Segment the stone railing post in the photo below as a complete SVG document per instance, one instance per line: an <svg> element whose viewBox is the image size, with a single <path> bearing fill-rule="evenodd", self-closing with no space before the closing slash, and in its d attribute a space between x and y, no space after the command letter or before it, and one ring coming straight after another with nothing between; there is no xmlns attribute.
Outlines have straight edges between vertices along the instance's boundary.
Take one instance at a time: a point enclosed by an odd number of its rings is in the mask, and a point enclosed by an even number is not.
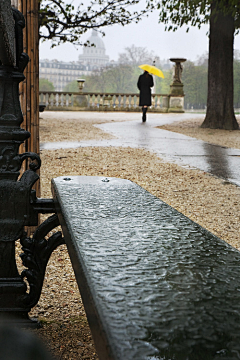
<svg viewBox="0 0 240 360"><path fill-rule="evenodd" d="M182 78L182 74L183 68L182 63L186 61L186 59L182 58L172 58L169 60L175 63L174 69L173 80L173 81L171 85L170 86L169 107L168 112L184 112L184 96Z"/></svg>
<svg viewBox="0 0 240 360"><path fill-rule="evenodd" d="M162 97L162 107L164 111L165 109L165 112L168 112L169 106L169 96L166 95Z"/></svg>

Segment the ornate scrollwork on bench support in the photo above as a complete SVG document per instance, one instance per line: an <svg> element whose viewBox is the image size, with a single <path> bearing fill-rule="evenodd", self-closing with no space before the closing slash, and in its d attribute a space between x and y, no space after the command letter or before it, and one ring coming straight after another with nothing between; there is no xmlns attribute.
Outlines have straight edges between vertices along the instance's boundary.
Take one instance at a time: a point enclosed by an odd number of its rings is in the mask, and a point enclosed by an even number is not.
<svg viewBox="0 0 240 360"><path fill-rule="evenodd" d="M32 152L24 152L26 153L20 154L21 165L23 161L27 159L31 159L33 161L29 164L29 168L33 171L34 171L38 170L41 166L41 161L40 156ZM34 162L35 159L37 163Z"/></svg>
<svg viewBox="0 0 240 360"><path fill-rule="evenodd" d="M29 294L25 294L22 300L24 304L31 308L36 305L40 297L45 273L46 267L51 254L58 246L64 244L64 240L60 231L57 232L50 236L48 240L45 238L49 232L59 225L59 221L57 215L54 214L41 224L35 232L32 238L27 237L25 232L23 236L20 241L24 252L20 255L22 260L23 265L28 269L23 270L21 274L22 279L26 278L29 284L30 288Z"/></svg>

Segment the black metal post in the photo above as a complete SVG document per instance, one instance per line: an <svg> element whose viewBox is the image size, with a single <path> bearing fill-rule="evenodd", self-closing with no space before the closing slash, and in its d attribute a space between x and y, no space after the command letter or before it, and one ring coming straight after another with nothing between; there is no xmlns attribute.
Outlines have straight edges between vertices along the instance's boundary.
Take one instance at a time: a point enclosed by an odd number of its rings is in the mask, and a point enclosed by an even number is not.
<svg viewBox="0 0 240 360"><path fill-rule="evenodd" d="M52 199L37 199L32 186L39 178L35 171L41 166L40 157L34 153L19 154L19 147L31 134L20 127L23 120L19 99L19 83L24 80L23 72L29 60L28 55L22 52L22 30L24 26L24 17L18 10L12 9L15 23L16 64L12 66L0 63L0 318L6 317L10 320L24 324L30 323L28 313L38 301L40 296L46 265L51 253L58 245L64 243L60 232L56 234L47 241L45 238L46 234L59 224L55 214L51 217L37 229L33 237L27 237L24 227L29 226L36 226L38 222L38 213L56 212ZM20 239L23 247L22 261L27 268L20 275L17 269L15 255L15 242ZM27 169L20 178L20 171L23 161L30 158L32 161ZM25 277L29 284L30 290L28 293Z"/></svg>

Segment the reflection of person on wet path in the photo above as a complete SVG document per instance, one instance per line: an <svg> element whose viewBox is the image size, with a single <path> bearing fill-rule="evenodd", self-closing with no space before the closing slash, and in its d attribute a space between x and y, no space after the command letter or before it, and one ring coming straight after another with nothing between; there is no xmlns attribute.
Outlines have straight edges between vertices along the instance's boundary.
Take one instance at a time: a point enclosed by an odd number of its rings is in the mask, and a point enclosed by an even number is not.
<svg viewBox="0 0 240 360"><path fill-rule="evenodd" d="M151 106L151 87L155 86L154 85L153 80L152 74L151 76L147 71L143 71L145 72L141 75L139 77L137 84L137 86L140 91L139 106L143 107L142 108L143 113L142 120L144 123L146 120L146 115L148 107L149 106Z"/></svg>

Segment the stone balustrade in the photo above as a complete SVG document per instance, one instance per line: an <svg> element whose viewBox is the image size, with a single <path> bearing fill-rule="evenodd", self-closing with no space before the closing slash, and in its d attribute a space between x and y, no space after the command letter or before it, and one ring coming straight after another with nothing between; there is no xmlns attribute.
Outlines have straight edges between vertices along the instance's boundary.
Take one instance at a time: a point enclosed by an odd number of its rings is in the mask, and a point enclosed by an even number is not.
<svg viewBox="0 0 240 360"><path fill-rule="evenodd" d="M39 101L41 105L46 105L46 110L74 110L103 111L142 111L138 104L139 104L139 94L133 93L110 93L88 92L58 92L54 91L50 92L46 91L39 91ZM171 98L174 95L168 94L152 94L152 105L149 111L156 112L184 112L183 105L184 95L178 96L178 99L175 94L174 96L176 107L168 107L172 103Z"/></svg>

